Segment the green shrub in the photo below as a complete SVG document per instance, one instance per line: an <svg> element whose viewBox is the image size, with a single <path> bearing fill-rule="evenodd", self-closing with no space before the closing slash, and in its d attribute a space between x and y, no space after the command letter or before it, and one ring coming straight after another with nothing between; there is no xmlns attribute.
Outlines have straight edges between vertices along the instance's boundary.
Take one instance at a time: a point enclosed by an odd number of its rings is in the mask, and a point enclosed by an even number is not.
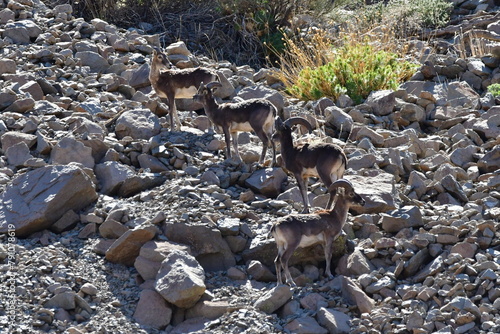
<svg viewBox="0 0 500 334"><path fill-rule="evenodd" d="M299 98L314 100L326 95L336 100L343 92L350 96L358 104L369 95L371 91L383 89L396 89L399 83L409 78L415 71L417 65L398 59L397 55L386 51L376 51L368 44L347 44L336 50L334 60L316 68L306 67L299 74L295 84L287 90L290 94Z"/></svg>
<svg viewBox="0 0 500 334"><path fill-rule="evenodd" d="M500 84L496 83L494 84L492 84L487 87L487 91L493 95L495 97L496 97L500 96Z"/></svg>

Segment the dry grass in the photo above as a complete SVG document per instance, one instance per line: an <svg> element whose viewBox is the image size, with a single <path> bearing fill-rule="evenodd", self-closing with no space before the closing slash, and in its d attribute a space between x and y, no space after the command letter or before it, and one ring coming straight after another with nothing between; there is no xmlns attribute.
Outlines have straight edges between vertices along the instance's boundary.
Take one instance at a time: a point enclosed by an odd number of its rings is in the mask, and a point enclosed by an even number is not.
<svg viewBox="0 0 500 334"><path fill-rule="evenodd" d="M274 71L274 75L284 83L285 87L289 88L298 82L299 75L303 69L309 68L313 69L328 63L332 63L338 55L336 50L342 47L368 44L376 52L383 51L392 53L405 60L409 60L408 43L396 37L395 30L389 27L380 26L376 28L363 27L356 23L360 20L356 20L345 24L335 35L329 34L324 30L320 29L294 34L300 38L289 37L286 33L284 42L287 47L284 53L278 54L278 61L274 64L269 64L274 68L279 68ZM410 60L417 60L413 58Z"/></svg>

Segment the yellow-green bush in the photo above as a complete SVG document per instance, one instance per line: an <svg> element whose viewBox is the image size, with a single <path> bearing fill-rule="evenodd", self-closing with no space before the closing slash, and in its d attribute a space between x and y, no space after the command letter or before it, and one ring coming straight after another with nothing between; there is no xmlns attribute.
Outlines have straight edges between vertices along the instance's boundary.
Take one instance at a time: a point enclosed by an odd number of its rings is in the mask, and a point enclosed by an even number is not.
<svg viewBox="0 0 500 334"><path fill-rule="evenodd" d="M306 67L299 73L295 83L288 88L288 92L293 96L303 99L314 100L326 95L336 100L343 92L348 95L358 104L368 96L371 91L383 89L396 89L398 84L406 80L414 73L416 65L398 58L396 54L385 51L376 51L368 43L360 44L354 44L348 43L334 51L333 61L314 68Z"/></svg>

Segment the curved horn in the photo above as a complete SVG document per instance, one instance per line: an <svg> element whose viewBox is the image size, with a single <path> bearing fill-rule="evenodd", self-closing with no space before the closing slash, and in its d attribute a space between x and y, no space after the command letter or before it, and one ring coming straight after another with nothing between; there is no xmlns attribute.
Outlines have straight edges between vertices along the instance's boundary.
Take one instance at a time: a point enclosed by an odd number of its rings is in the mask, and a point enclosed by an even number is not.
<svg viewBox="0 0 500 334"><path fill-rule="evenodd" d="M308 130L310 134L313 130L313 128L312 126L305 118L301 117L292 117L288 119L283 123L287 126L290 127L291 127L298 124L305 126Z"/></svg>
<svg viewBox="0 0 500 334"><path fill-rule="evenodd" d="M347 189L354 190L354 188L351 182L345 179L341 179L332 183L328 189L328 193L331 193L340 187L343 187Z"/></svg>
<svg viewBox="0 0 500 334"><path fill-rule="evenodd" d="M283 127L283 123L282 119L278 116L276 116L275 119L275 128L281 128Z"/></svg>
<svg viewBox="0 0 500 334"><path fill-rule="evenodd" d="M206 88L211 89L215 88L216 87L222 87L222 84L216 81L213 81L206 84Z"/></svg>

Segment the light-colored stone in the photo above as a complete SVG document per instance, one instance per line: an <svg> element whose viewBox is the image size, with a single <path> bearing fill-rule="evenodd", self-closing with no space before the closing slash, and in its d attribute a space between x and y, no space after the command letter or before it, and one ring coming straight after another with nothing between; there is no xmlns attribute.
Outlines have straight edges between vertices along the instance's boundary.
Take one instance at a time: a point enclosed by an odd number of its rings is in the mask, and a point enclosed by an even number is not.
<svg viewBox="0 0 500 334"><path fill-rule="evenodd" d="M162 264L156 278L155 290L169 302L181 308L189 308L194 306L202 296L206 289L204 278L205 273L203 269L194 257L185 252L178 250L172 250L166 257Z"/></svg>

